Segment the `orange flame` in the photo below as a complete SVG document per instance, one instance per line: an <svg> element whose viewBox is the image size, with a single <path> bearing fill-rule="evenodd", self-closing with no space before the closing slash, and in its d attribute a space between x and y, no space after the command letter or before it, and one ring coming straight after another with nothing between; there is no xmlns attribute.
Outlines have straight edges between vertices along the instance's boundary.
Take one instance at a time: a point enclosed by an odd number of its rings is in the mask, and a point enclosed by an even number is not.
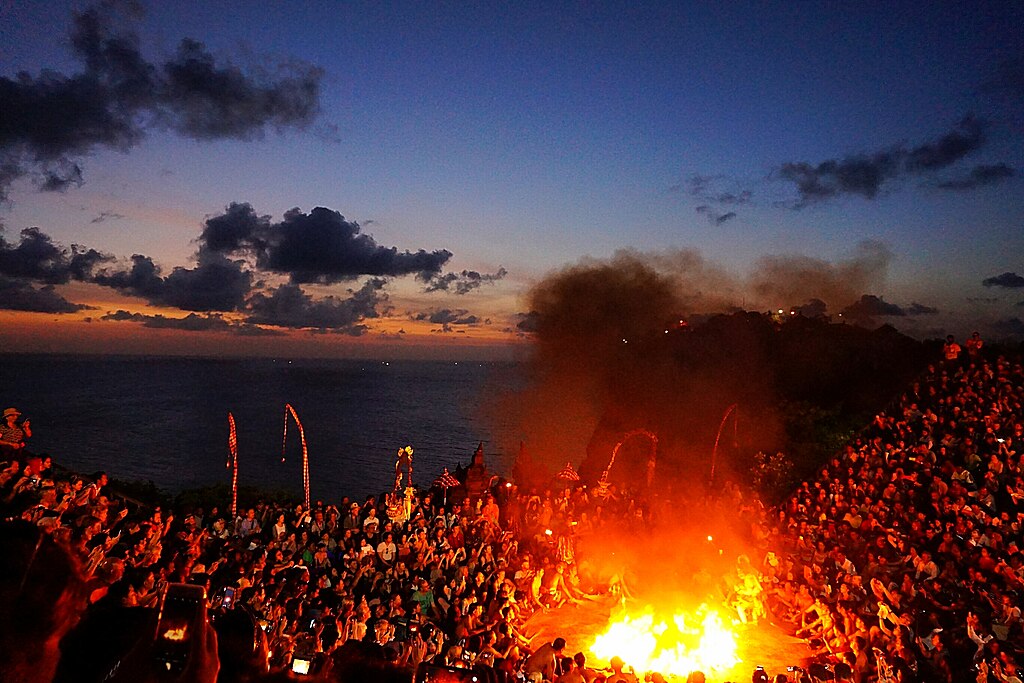
<svg viewBox="0 0 1024 683"><path fill-rule="evenodd" d="M666 620L656 617L649 606L642 614L631 616L627 614L612 622L605 632L597 637L588 650L599 660L607 661L616 655L637 672L655 672L683 677L694 671L720 671L729 669L739 664L735 635L714 610L702 605L696 614L676 613Z"/></svg>

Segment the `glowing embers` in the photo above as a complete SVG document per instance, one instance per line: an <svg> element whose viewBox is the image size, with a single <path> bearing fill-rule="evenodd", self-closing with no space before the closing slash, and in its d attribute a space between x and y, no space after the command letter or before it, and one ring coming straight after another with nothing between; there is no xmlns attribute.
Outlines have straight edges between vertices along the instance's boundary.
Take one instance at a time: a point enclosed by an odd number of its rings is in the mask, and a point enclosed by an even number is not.
<svg viewBox="0 0 1024 683"><path fill-rule="evenodd" d="M738 664L736 637L728 625L724 624L717 612L703 605L693 614L676 613L665 620L655 615L651 607L636 615L622 614L613 619L607 630L597 637L589 649L597 659L606 662L616 655L637 672L655 672L682 677L697 669L706 672L727 670Z"/></svg>

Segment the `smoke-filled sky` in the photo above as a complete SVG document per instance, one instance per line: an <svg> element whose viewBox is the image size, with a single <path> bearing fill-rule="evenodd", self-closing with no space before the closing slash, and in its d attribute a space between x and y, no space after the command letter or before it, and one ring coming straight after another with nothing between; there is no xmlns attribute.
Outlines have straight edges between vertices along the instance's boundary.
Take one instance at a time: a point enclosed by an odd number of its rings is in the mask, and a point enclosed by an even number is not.
<svg viewBox="0 0 1024 683"><path fill-rule="evenodd" d="M873 324L887 322L918 337L982 330L988 339L1024 334L1024 6L1019 3L641 3L467 3L183 2L0 2L0 348L7 350L323 355L499 356L517 348L531 328L530 297L568 264L598 273L629 255L677 283L681 313L792 308Z"/></svg>

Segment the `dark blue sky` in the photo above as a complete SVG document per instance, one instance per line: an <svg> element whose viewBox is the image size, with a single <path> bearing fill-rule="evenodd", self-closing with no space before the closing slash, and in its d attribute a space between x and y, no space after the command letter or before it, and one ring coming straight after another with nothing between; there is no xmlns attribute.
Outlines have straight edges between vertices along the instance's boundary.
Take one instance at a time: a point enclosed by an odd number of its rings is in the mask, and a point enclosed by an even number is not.
<svg viewBox="0 0 1024 683"><path fill-rule="evenodd" d="M336 209L384 248L452 252L442 271L497 275L464 296L423 290L422 282L398 274L385 285L391 308L355 322L371 333L435 329L485 341L510 339L528 287L546 273L584 257L607 258L622 247L657 253L680 249L703 257L701 270L682 274L683 287L712 272L738 304L754 308L792 306L818 295L835 313L863 294L876 295L908 312L915 302L938 312L878 319L919 335L984 327L990 336L1019 332L1024 288L982 282L1003 273L1024 273L1024 194L1020 177L1024 150L1024 6L1019 3L598 3L470 3L175 2L142 4L142 12L105 15L110 34L134 36L137 51L152 65L170 60L184 37L201 42L220 68L231 64L256 83L316 66L316 116L255 120L241 133L223 134L167 123L193 100L161 96L132 111L139 135L118 147L94 140L64 157L80 167L81 178L57 192L39 192L48 168L12 133L5 149L21 163L1 217L9 247L24 227L37 226L58 245L82 244L125 259L136 253L148 256L167 273L177 266L194 268L203 222L241 201L278 222L291 207ZM88 3L6 3L0 11L0 74L12 80L19 70L35 85L46 68L68 78L86 69L71 43L72 13ZM150 294L72 282L58 293L99 307L65 316L99 318L110 310L184 316ZM816 293L812 277L803 288L779 287L799 300L760 296L749 286L770 256L833 280ZM885 245L886 257L846 291L835 283L857 259L865 239ZM302 290L308 297L346 298L375 273ZM442 310L465 322L431 328L416 315L443 319Z"/></svg>

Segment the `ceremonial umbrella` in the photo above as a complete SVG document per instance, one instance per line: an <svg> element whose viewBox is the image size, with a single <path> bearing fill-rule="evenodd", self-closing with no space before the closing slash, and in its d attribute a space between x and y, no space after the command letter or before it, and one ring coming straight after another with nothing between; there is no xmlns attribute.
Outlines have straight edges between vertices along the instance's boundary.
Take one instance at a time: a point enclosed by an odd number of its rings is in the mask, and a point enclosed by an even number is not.
<svg viewBox="0 0 1024 683"><path fill-rule="evenodd" d="M557 474L558 478L568 481L580 481L580 476L574 469L571 464L567 462L566 466Z"/></svg>
<svg viewBox="0 0 1024 683"><path fill-rule="evenodd" d="M442 475L437 478L434 482L434 486L442 487L444 496L443 505L446 505L447 488L453 488L458 486L462 483L449 473L448 469L444 467Z"/></svg>

